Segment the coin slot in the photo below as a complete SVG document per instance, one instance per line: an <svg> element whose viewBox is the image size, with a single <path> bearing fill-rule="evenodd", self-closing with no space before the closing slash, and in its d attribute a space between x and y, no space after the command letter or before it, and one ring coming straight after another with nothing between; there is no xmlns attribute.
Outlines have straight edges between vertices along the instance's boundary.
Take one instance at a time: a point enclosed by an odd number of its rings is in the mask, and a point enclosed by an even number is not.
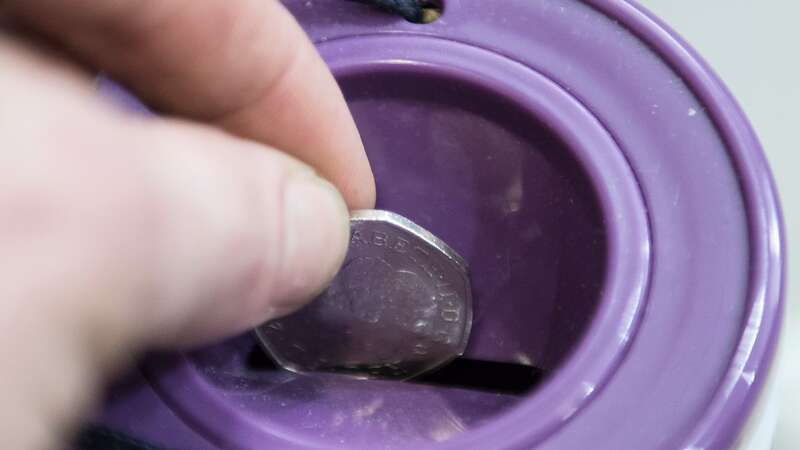
<svg viewBox="0 0 800 450"><path fill-rule="evenodd" d="M446 387L450 387L506 394L522 395L530 391L540 383L544 377L544 372L537 367L509 363L459 358L438 370L424 375L413 381L417 383Z"/></svg>
<svg viewBox="0 0 800 450"><path fill-rule="evenodd" d="M275 362L257 345L253 345L248 354L245 361L246 370L257 372L262 371L275 370L279 369Z"/></svg>
<svg viewBox="0 0 800 450"><path fill-rule="evenodd" d="M545 375L544 371L536 367L518 364L462 358L458 358L439 369L409 381L411 383L450 388L464 389L501 394L522 395L532 390L541 382ZM254 373L259 373L282 370L275 363L257 344L252 346L245 359L246 371Z"/></svg>

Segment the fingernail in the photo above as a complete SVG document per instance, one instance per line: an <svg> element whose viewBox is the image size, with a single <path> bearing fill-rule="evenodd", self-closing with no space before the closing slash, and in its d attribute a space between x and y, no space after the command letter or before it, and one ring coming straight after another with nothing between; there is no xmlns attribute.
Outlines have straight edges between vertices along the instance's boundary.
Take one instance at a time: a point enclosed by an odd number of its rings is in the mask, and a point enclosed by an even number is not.
<svg viewBox="0 0 800 450"><path fill-rule="evenodd" d="M280 309L300 307L328 284L338 270L345 256L349 232L349 213L344 201L335 187L325 180L313 174L298 172L289 179L285 190L283 207L284 217L283 285L281 299L277 299L275 306Z"/></svg>

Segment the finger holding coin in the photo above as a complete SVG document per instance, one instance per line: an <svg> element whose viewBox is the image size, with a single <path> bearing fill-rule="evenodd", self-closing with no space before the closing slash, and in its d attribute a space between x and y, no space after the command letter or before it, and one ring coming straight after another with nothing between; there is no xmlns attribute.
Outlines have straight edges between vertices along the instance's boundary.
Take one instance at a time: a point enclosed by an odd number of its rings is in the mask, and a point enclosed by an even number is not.
<svg viewBox="0 0 800 450"><path fill-rule="evenodd" d="M365 378L373 377L407 379L435 369L463 354L468 340L472 317L470 285L465 261L444 242L404 217L387 211L375 210L362 210L352 213L350 246L342 268L326 291L305 307L288 316L267 323L257 328L256 333L263 347L281 367L297 372L321 371L343 373Z"/></svg>

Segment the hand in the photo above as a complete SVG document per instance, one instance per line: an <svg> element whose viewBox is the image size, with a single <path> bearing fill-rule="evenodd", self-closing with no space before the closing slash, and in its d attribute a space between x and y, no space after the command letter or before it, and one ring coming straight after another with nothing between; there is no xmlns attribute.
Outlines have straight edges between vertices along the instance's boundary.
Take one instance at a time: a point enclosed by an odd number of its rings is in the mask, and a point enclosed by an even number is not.
<svg viewBox="0 0 800 450"><path fill-rule="evenodd" d="M240 331L301 306L330 280L344 257L348 236L347 208L369 208L374 202L374 185L363 147L337 85L299 26L278 2L270 0L8 0L0 3L0 16L18 32L0 34L0 345L0 381L0 449L50 449L64 444L82 416L90 410L101 382L126 365L144 348L194 345ZM169 118L144 118L122 112L97 96L91 71L101 70L124 83Z"/></svg>

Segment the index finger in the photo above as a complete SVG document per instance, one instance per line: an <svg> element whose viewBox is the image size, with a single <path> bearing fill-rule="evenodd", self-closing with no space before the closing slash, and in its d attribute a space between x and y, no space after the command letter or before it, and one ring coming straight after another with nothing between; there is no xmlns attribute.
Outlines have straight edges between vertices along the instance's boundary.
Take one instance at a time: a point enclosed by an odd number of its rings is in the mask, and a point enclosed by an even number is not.
<svg viewBox="0 0 800 450"><path fill-rule="evenodd" d="M126 84L147 102L163 111L217 124L233 133L279 148L308 163L338 188L351 208L371 208L375 199L374 180L360 137L338 86L312 44L289 12L276 0L114 0L10 0L2 7L14 18L37 31L57 40L86 62Z"/></svg>

